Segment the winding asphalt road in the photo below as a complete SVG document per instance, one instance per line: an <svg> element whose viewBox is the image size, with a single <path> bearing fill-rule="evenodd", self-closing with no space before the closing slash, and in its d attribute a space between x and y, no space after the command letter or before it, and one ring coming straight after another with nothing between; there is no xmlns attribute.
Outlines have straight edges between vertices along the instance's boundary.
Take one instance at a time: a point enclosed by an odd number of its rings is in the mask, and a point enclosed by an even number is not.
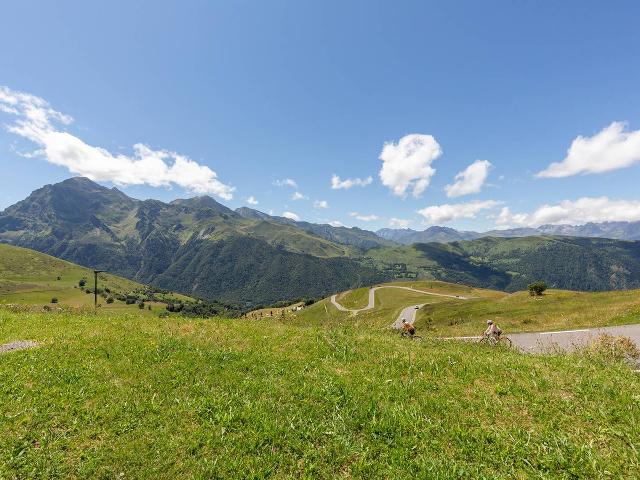
<svg viewBox="0 0 640 480"><path fill-rule="evenodd" d="M640 347L640 324L621 326L577 329L561 331L541 332L533 332L506 334L512 341L514 346L524 353L542 353L551 351L555 349L570 350L586 344L593 338L599 335L605 334L628 337ZM424 291L409 287L395 286L378 286L370 289L368 305L360 309L347 309L337 301L337 295L331 296L331 302L338 310L355 314L375 308L375 292L382 288L397 288L427 295L452 298L462 300L469 300L469 297L450 295ZM402 318L412 325L415 321L417 310L427 303L411 305L404 308L397 319L390 327L397 329L402 328ZM476 336L469 337L452 337L442 338L446 340L457 340L476 341L482 337Z"/></svg>
<svg viewBox="0 0 640 480"><path fill-rule="evenodd" d="M377 287L374 287L369 290L368 306L360 309L348 309L341 305L337 300L337 295L333 295L331 298L331 302L338 310L355 314L375 308L375 292L380 289L385 288L392 288L405 290L427 295L450 298L462 300L468 300L468 297L444 294L431 292L415 289L410 287L396 286L381 286ZM407 323L414 324L417 310L427 303L422 303L424 304L412 305L404 308L397 319L391 326L393 328L398 329L402 328L402 319L406 319Z"/></svg>

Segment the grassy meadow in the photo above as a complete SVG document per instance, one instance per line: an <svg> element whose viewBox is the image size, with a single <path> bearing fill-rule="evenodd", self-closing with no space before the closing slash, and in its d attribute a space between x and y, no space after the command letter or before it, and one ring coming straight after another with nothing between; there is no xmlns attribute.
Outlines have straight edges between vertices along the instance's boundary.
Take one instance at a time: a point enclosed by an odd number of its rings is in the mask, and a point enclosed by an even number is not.
<svg viewBox="0 0 640 480"><path fill-rule="evenodd" d="M640 475L640 459L637 448L640 433L640 376L624 365L578 354L566 356L533 356L471 344L434 341L412 342L380 329L362 329L350 323L315 326L284 322L213 319L153 318L103 311L96 316L61 313L14 313L0 307L0 344L22 338L42 342L36 349L0 354L0 478L598 478L633 478Z"/></svg>
<svg viewBox="0 0 640 480"><path fill-rule="evenodd" d="M0 243L0 303L11 304L32 305L36 308L59 306L66 306L75 308L94 307L94 296L92 292L88 293L79 287L79 280L86 279L86 288L93 290L94 278L93 270L35 251ZM107 273L99 273L97 287L119 293L140 292L146 289L144 285ZM135 312L139 307L135 304L128 305L116 300L111 304L107 304L104 298L98 297L101 309L117 312ZM152 311L162 311L166 307L163 303L147 302L147 307L152 306ZM189 300L189 297L173 293L166 297L181 300ZM54 297L59 302L55 305L51 302ZM166 296L159 293L158 298ZM148 308L144 314L149 314Z"/></svg>

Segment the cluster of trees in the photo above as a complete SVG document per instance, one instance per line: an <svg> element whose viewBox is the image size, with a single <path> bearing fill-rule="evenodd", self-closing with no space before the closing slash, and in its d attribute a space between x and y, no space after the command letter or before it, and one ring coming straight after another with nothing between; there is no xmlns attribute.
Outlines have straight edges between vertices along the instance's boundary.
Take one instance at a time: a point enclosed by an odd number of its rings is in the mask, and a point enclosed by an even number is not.
<svg viewBox="0 0 640 480"><path fill-rule="evenodd" d="M542 296L545 290L546 291L547 290L547 286L545 282L543 281L538 281L528 285L528 290L531 296Z"/></svg>
<svg viewBox="0 0 640 480"><path fill-rule="evenodd" d="M199 300L201 301L187 302L171 302L166 305L166 309L168 312L179 313L185 316L192 317L206 318L214 316L239 317L244 312L236 306L225 304L218 302L208 302Z"/></svg>

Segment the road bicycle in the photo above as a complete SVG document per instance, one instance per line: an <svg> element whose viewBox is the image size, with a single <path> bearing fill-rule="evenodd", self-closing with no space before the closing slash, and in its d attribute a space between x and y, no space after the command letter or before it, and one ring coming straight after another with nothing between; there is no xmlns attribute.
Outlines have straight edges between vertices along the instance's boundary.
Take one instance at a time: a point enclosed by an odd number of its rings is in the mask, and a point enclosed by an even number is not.
<svg viewBox="0 0 640 480"><path fill-rule="evenodd" d="M510 338L502 335L498 336L493 335L483 334L482 338L479 341L480 344L488 345L492 346L503 345L508 348L512 348L512 342Z"/></svg>
<svg viewBox="0 0 640 480"><path fill-rule="evenodd" d="M422 337L414 334L415 335L413 335L406 331L402 331L400 334L401 338L413 340L422 341Z"/></svg>

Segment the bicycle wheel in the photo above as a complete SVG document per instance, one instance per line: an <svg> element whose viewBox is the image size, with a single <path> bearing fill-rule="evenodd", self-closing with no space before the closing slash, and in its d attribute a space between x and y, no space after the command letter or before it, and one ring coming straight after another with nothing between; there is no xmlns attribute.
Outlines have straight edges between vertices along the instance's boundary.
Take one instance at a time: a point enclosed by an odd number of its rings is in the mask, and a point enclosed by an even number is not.
<svg viewBox="0 0 640 480"><path fill-rule="evenodd" d="M508 337L501 337L500 340L500 342L504 344L507 348L511 348L512 346L512 340Z"/></svg>

